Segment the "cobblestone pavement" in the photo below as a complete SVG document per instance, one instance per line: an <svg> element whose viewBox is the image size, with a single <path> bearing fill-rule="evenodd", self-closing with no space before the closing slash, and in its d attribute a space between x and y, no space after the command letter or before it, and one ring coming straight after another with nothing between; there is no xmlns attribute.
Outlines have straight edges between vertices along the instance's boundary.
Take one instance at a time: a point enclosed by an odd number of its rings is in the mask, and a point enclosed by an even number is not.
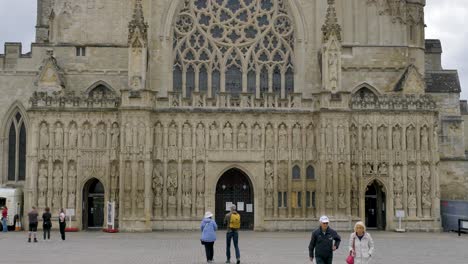
<svg viewBox="0 0 468 264"><path fill-rule="evenodd" d="M59 232L52 232L52 241L43 241L41 237L38 243L27 243L27 232L10 232L5 234L0 232L0 264L25 263L63 264L67 263L91 263L96 264L103 263L126 264L133 263L137 264L150 263L205 263L204 249L199 240L199 234L195 232L165 232L143 233L125 233L111 234L96 232L67 233L67 240L61 242ZM459 236L455 233L406 233L378 232L370 232L374 238L376 247L374 264L388 264L392 263L409 264L429 263L468 264L468 235ZM309 263L307 246L310 238L310 232L247 232L240 232L241 263L283 263L292 264ZM218 240L215 244L215 263L225 263L225 232L218 230ZM344 263L348 242L349 234L341 232L343 239L343 244L335 254L334 263Z"/></svg>

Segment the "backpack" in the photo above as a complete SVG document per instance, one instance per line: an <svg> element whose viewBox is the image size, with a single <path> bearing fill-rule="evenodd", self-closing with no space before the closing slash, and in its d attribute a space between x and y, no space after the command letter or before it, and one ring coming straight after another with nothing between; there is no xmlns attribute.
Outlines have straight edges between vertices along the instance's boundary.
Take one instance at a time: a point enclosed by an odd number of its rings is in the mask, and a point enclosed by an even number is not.
<svg viewBox="0 0 468 264"><path fill-rule="evenodd" d="M230 217L230 221L229 226L230 229L239 229L240 227L240 215L237 213L232 213Z"/></svg>

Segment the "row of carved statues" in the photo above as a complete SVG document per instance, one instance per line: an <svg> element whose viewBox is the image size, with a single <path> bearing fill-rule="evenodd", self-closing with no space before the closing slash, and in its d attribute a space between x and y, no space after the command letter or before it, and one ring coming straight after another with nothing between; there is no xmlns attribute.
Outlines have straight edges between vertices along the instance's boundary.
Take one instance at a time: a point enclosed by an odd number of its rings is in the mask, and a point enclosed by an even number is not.
<svg viewBox="0 0 468 264"><path fill-rule="evenodd" d="M272 124L261 125L256 123L249 127L244 121L236 125L228 121L222 125L215 121L210 124L199 123L195 125L188 123L178 125L174 120L165 125L159 122L154 125L152 134L155 147L205 148L216 149L220 148L229 149L265 149L278 147L280 149L299 149L306 148L315 149L320 143L318 131L313 124L302 126L298 123L289 127L283 123L274 128ZM321 130L325 150L330 153L335 151L335 145L338 152L345 152L347 148L347 138L349 133L350 149L411 150L429 151L436 143L436 131L430 132L430 128L425 125L418 127L411 125L404 127L397 125L392 127L384 126L374 127L370 125L365 125L359 130L355 124L348 128L341 124L335 128L331 123ZM124 147L145 147L148 142L146 135L149 131L144 123L127 123L122 133L118 124L114 123L110 125L101 122L94 126L87 122L79 128L76 122L71 122L67 127L59 121L52 125L42 122L39 131L39 145L40 149L69 147L67 148L108 148L117 149L120 144L120 134L124 133Z"/></svg>

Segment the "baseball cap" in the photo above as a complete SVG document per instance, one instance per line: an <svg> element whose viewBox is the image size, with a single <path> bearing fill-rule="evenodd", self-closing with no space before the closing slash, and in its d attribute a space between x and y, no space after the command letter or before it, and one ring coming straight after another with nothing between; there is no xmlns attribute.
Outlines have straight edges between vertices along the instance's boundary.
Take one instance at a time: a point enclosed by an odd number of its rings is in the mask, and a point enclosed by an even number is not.
<svg viewBox="0 0 468 264"><path fill-rule="evenodd" d="M329 218L328 217L324 215L325 216L321 216L319 221L322 223L329 223Z"/></svg>

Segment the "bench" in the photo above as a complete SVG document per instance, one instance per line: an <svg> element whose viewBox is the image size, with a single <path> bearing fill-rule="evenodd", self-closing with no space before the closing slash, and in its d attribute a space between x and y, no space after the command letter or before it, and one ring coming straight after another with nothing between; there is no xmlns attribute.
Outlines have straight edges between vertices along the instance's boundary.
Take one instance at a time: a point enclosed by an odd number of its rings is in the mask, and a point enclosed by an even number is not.
<svg viewBox="0 0 468 264"><path fill-rule="evenodd" d="M468 219L458 219L458 236L460 236L462 231L463 232L468 231Z"/></svg>

